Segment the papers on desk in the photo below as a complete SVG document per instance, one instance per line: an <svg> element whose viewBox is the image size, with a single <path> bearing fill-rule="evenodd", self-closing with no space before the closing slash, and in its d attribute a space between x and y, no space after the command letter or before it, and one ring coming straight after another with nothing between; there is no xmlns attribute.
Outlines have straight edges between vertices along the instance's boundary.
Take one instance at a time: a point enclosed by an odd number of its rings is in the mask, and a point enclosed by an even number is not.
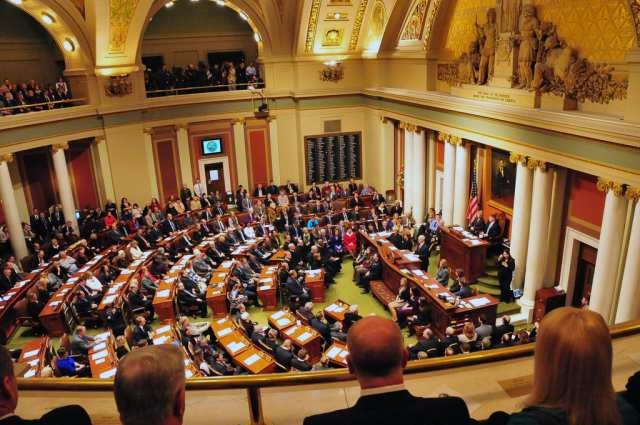
<svg viewBox="0 0 640 425"><path fill-rule="evenodd" d="M305 331L305 332L298 336L298 339L302 342L304 342L313 336L312 335L310 332Z"/></svg>
<svg viewBox="0 0 640 425"><path fill-rule="evenodd" d="M169 297L170 293L170 291L169 289L165 289L156 292L156 297L164 298Z"/></svg>
<svg viewBox="0 0 640 425"><path fill-rule="evenodd" d="M217 276L221 278L225 278L227 275L227 273L224 273L220 272L222 273L217 273Z"/></svg>
<svg viewBox="0 0 640 425"><path fill-rule="evenodd" d="M103 298L103 304L111 304L115 301L116 297L116 295L109 295Z"/></svg>
<svg viewBox="0 0 640 425"><path fill-rule="evenodd" d="M231 261L225 261L221 263L221 267L226 268L230 268L232 266L233 262Z"/></svg>
<svg viewBox="0 0 640 425"><path fill-rule="evenodd" d="M388 231L382 231L384 232L379 232L374 235L381 237L386 237L390 235L392 233Z"/></svg>
<svg viewBox="0 0 640 425"><path fill-rule="evenodd" d="M431 289L438 289L439 287L439 285L435 284L425 284L425 287Z"/></svg>
<svg viewBox="0 0 640 425"><path fill-rule="evenodd" d="M113 368L102 373L98 376L102 379L106 379L111 378L115 376L117 369L115 368Z"/></svg>
<svg viewBox="0 0 640 425"><path fill-rule="evenodd" d="M464 230L464 228L460 226L453 226L452 229L459 232L463 232Z"/></svg>
<svg viewBox="0 0 640 425"><path fill-rule="evenodd" d="M12 297L8 295L6 296L0 296L0 301L9 301L11 298Z"/></svg>
<svg viewBox="0 0 640 425"><path fill-rule="evenodd" d="M345 311L345 308L343 307L339 307L339 306L335 304L331 304L324 309L329 312L340 313Z"/></svg>
<svg viewBox="0 0 640 425"><path fill-rule="evenodd" d="M218 334L220 336L218 337L223 337L233 332L231 328L227 328L220 330Z"/></svg>
<svg viewBox="0 0 640 425"><path fill-rule="evenodd" d="M468 301L475 307L480 307L491 303L491 302L488 298L484 297L482 298L472 299Z"/></svg>
<svg viewBox="0 0 640 425"><path fill-rule="evenodd" d="M55 307L59 305L62 302L60 301L53 301L48 304L52 307Z"/></svg>
<svg viewBox="0 0 640 425"><path fill-rule="evenodd" d="M93 347L93 351L95 352L106 349L106 343L104 342L100 342L100 343L96 345Z"/></svg>
<svg viewBox="0 0 640 425"><path fill-rule="evenodd" d="M108 355L108 351L106 350L101 350L103 351L96 352L93 354L92 354L91 358L92 360L96 360L104 358Z"/></svg>
<svg viewBox="0 0 640 425"><path fill-rule="evenodd" d="M243 342L232 342L227 345L227 349L232 353L236 353L237 352L243 348L247 347L246 346Z"/></svg>
<svg viewBox="0 0 640 425"><path fill-rule="evenodd" d="M280 326L285 326L290 323L291 323L290 319L285 317L285 318L278 319L276 323Z"/></svg>
<svg viewBox="0 0 640 425"><path fill-rule="evenodd" d="M260 356L258 354L254 354L250 356L245 360L245 364L248 366L250 366L256 362L260 360Z"/></svg>
<svg viewBox="0 0 640 425"><path fill-rule="evenodd" d="M340 352L342 351L341 348L337 347L333 347L327 352L327 356L331 358L333 358L337 357Z"/></svg>
<svg viewBox="0 0 640 425"><path fill-rule="evenodd" d="M414 274L414 275L422 277L426 275L425 274L422 270L418 269L414 269L410 271Z"/></svg>
<svg viewBox="0 0 640 425"><path fill-rule="evenodd" d="M100 358L102 359L95 360L94 364L95 363L97 365L104 363L107 360L104 358Z"/></svg>
<svg viewBox="0 0 640 425"><path fill-rule="evenodd" d="M39 363L39 359L35 359L33 360L28 362L29 365L33 367L33 366L37 366Z"/></svg>
<svg viewBox="0 0 640 425"><path fill-rule="evenodd" d="M136 270L132 269L124 269L121 271L121 275L124 275L131 274Z"/></svg>
<svg viewBox="0 0 640 425"><path fill-rule="evenodd" d="M297 326L293 326L288 329L284 331L284 333L290 336L296 331L298 327Z"/></svg>
<svg viewBox="0 0 640 425"><path fill-rule="evenodd" d="M113 286L107 291L107 295L115 294L118 291L119 287L120 286Z"/></svg>
<svg viewBox="0 0 640 425"><path fill-rule="evenodd" d="M480 245L482 242L481 240L475 239L470 239L469 242L474 246Z"/></svg>
<svg viewBox="0 0 640 425"><path fill-rule="evenodd" d="M187 378L191 378L193 376L193 372L191 370L187 369L185 371L185 377Z"/></svg>
<svg viewBox="0 0 640 425"><path fill-rule="evenodd" d="M217 322L218 324L222 324L226 322L229 319L225 318L221 318L223 319L218 319Z"/></svg>
<svg viewBox="0 0 640 425"><path fill-rule="evenodd" d="M136 267L141 264L142 264L143 261L141 260L135 260L137 261L133 261L130 265L131 266Z"/></svg>
<svg viewBox="0 0 640 425"><path fill-rule="evenodd" d="M280 311L277 312L271 315L271 318L275 320L276 320L284 316L286 312Z"/></svg>
<svg viewBox="0 0 640 425"><path fill-rule="evenodd" d="M273 279L271 278L262 278L258 280L260 281L258 282L263 283L272 283Z"/></svg>
<svg viewBox="0 0 640 425"><path fill-rule="evenodd" d="M272 288L270 285L263 285L259 287L258 286L258 290L268 290Z"/></svg>
<svg viewBox="0 0 640 425"><path fill-rule="evenodd" d="M161 345L165 343L169 338L169 337L165 335L166 336L162 336L153 339L153 344L156 345Z"/></svg>
<svg viewBox="0 0 640 425"><path fill-rule="evenodd" d="M23 377L26 378L30 378L35 376L37 370L35 369L29 369L24 375Z"/></svg>
<svg viewBox="0 0 640 425"><path fill-rule="evenodd" d="M108 331L104 332L103 332L94 336L94 339L97 341L101 341L105 340L110 336L110 332Z"/></svg>
<svg viewBox="0 0 640 425"><path fill-rule="evenodd" d="M68 278L67 283L73 283L77 281L79 279L76 277L74 277L69 279Z"/></svg>
<svg viewBox="0 0 640 425"><path fill-rule="evenodd" d="M13 286L16 288L21 288L29 282L27 281L21 281L17 283Z"/></svg>
<svg viewBox="0 0 640 425"><path fill-rule="evenodd" d="M339 355L339 357L345 358L349 353L347 350L342 350L342 351Z"/></svg>
<svg viewBox="0 0 640 425"><path fill-rule="evenodd" d="M408 254L405 254L404 257L407 261L415 262L420 260L419 256L416 255L412 253Z"/></svg>
<svg viewBox="0 0 640 425"><path fill-rule="evenodd" d="M306 273L307 275L312 276L319 275L322 271L322 269L316 269L312 270L307 270Z"/></svg>
<svg viewBox="0 0 640 425"><path fill-rule="evenodd" d="M401 268L403 269L400 269L400 272L404 274L409 274L410 272L410 270L405 268Z"/></svg>
<svg viewBox="0 0 640 425"><path fill-rule="evenodd" d="M161 327L157 329L156 328L155 334L157 335L165 333L170 331L171 330L171 326L170 325L166 325Z"/></svg>

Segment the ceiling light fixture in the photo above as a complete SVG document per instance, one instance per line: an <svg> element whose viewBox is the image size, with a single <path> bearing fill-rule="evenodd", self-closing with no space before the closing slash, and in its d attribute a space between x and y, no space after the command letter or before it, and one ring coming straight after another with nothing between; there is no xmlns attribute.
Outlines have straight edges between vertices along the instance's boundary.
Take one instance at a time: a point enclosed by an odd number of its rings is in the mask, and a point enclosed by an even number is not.
<svg viewBox="0 0 640 425"><path fill-rule="evenodd" d="M21 5L23 1L21 0L10 0L10 2L16 5Z"/></svg>
<svg viewBox="0 0 640 425"><path fill-rule="evenodd" d="M335 13L334 13L333 17L335 18L333 19L339 20L341 17L342 16L341 13L337 12Z"/></svg>
<svg viewBox="0 0 640 425"><path fill-rule="evenodd" d="M166 3L165 6L166 8L170 8L175 5L174 1L170 1Z"/></svg>
<svg viewBox="0 0 640 425"><path fill-rule="evenodd" d="M42 15L42 20L45 24L50 25L54 23L55 21L55 19L49 14L45 12L43 12Z"/></svg>
<svg viewBox="0 0 640 425"><path fill-rule="evenodd" d="M258 43L262 42L261 41L261 38L259 34L256 32L255 31L253 38L254 36L254 40Z"/></svg>
<svg viewBox="0 0 640 425"><path fill-rule="evenodd" d="M63 47L67 52L71 52L75 51L75 46L73 42L68 38L66 38L63 42Z"/></svg>
<svg viewBox="0 0 640 425"><path fill-rule="evenodd" d="M249 18L248 17L243 11L239 11L238 13L241 18L246 21L248 21Z"/></svg>
<svg viewBox="0 0 640 425"><path fill-rule="evenodd" d="M225 6L225 4L224 0L214 0L217 5L221 6Z"/></svg>

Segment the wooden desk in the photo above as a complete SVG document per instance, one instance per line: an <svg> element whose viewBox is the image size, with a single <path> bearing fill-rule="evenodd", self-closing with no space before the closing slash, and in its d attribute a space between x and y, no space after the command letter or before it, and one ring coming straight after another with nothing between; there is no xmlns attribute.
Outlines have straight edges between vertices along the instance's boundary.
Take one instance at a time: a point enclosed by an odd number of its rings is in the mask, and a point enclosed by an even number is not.
<svg viewBox="0 0 640 425"><path fill-rule="evenodd" d="M202 374L197 366L194 364L192 359L183 346L178 336L178 334L175 328L175 322L168 322L168 323L158 328L152 332L152 334L154 345L167 344L173 344L179 347L183 353L185 368L185 377L190 378L194 376L202 376Z"/></svg>
<svg viewBox="0 0 640 425"><path fill-rule="evenodd" d="M22 351L17 363L25 366L21 373L20 371L20 376L24 378L39 377L43 367L47 366L47 351L50 347L51 342L48 336L37 338L28 342L22 347Z"/></svg>
<svg viewBox="0 0 640 425"><path fill-rule="evenodd" d="M341 300L336 300L335 302L325 307L324 310L325 317L326 317L332 321L336 322L343 322L345 314L348 310L351 305Z"/></svg>
<svg viewBox="0 0 640 425"><path fill-rule="evenodd" d="M338 341L334 341L328 349L323 354L328 358L330 363L335 366L340 367L348 367L347 363L346 358L349 353L346 344Z"/></svg>
<svg viewBox="0 0 640 425"><path fill-rule="evenodd" d="M275 329L279 332L295 324L296 324L296 317L290 312L281 310L269 316L268 323L271 328Z"/></svg>
<svg viewBox="0 0 640 425"><path fill-rule="evenodd" d="M0 344L4 345L11 338L18 327L17 321L19 313L15 308L19 301L24 300L27 292L36 284L40 277L40 272L32 272L22 280L18 282L9 290L0 297Z"/></svg>
<svg viewBox="0 0 640 425"><path fill-rule="evenodd" d="M449 228L445 227L441 229L441 243L440 258L446 258L452 270L459 268L463 269L466 277L470 283L474 283L485 271L485 266L487 249L489 245L486 241L479 239L470 239L460 232Z"/></svg>
<svg viewBox="0 0 640 425"><path fill-rule="evenodd" d="M269 260L269 264L277 264L285 260L285 257L286 253L284 250L280 249L271 255L271 256Z"/></svg>
<svg viewBox="0 0 640 425"><path fill-rule="evenodd" d="M263 310L269 311L277 309L277 291L278 287L277 283L276 266L267 266L262 269L258 280L257 293L260 300L263 305Z"/></svg>
<svg viewBox="0 0 640 425"><path fill-rule="evenodd" d="M227 284L228 280L231 275L231 269L226 269L219 266L211 275L207 289L206 298L207 303L212 311L213 317L225 317L229 312L227 302Z"/></svg>
<svg viewBox="0 0 640 425"><path fill-rule="evenodd" d="M230 356L234 358L241 353L250 348L254 346L249 339L237 329L233 329L230 333L218 339L218 341L224 348Z"/></svg>
<svg viewBox="0 0 640 425"><path fill-rule="evenodd" d="M115 351L113 335L111 331L107 331L95 336L97 344L88 351L89 362L92 378L109 379L114 377L117 368L118 358Z"/></svg>
<svg viewBox="0 0 640 425"><path fill-rule="evenodd" d="M138 273L141 268L152 260L153 255L156 251L149 250L144 252L141 258L132 262L128 267L120 272L120 273L109 286L109 288L98 305L98 313L103 315L107 309L113 305L119 305L121 302L124 295L128 289L130 281Z"/></svg>
<svg viewBox="0 0 640 425"><path fill-rule="evenodd" d="M325 272L323 268L318 270L310 271L306 271L305 276L305 286L309 289L311 296L313 302L325 302Z"/></svg>
<svg viewBox="0 0 640 425"><path fill-rule="evenodd" d="M257 374L272 373L276 371L276 362L272 357L254 346L251 346L233 357L234 361L252 374Z"/></svg>
<svg viewBox="0 0 640 425"><path fill-rule="evenodd" d="M175 321L176 319L175 303L176 291L176 278L164 278L159 284L153 299L153 304L155 311L159 317L160 321L171 320Z"/></svg>
<svg viewBox="0 0 640 425"><path fill-rule="evenodd" d="M290 338L294 345L299 348L305 348L309 354L311 363L315 363L320 360L322 353L323 338L316 330L309 326L303 325L294 325L285 329L280 332L283 339Z"/></svg>

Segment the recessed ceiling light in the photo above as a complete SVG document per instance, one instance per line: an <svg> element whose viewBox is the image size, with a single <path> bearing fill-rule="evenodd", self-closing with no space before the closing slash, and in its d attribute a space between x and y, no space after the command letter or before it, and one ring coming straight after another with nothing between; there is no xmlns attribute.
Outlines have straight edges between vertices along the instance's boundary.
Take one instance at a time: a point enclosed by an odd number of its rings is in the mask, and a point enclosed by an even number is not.
<svg viewBox="0 0 640 425"><path fill-rule="evenodd" d="M63 42L63 47L67 52L71 52L75 51L75 46L73 42L70 39L66 38Z"/></svg>
<svg viewBox="0 0 640 425"><path fill-rule="evenodd" d="M255 34L254 32L254 39L258 44L261 40L261 39L260 35L256 32Z"/></svg>
<svg viewBox="0 0 640 425"><path fill-rule="evenodd" d="M166 8L170 8L170 7L174 6L174 1L170 1L166 3L165 6Z"/></svg>
<svg viewBox="0 0 640 425"><path fill-rule="evenodd" d="M241 18L246 21L248 21L248 17L243 11L239 11L238 13Z"/></svg>
<svg viewBox="0 0 640 425"><path fill-rule="evenodd" d="M334 18L335 19L340 19L342 15L340 14L342 13L337 12L336 13L335 12L333 16Z"/></svg>
<svg viewBox="0 0 640 425"><path fill-rule="evenodd" d="M54 23L55 21L55 19L49 14L45 12L43 12L42 15L42 21L46 24L50 25Z"/></svg>
<svg viewBox="0 0 640 425"><path fill-rule="evenodd" d="M10 2L16 5L21 5L23 1L21 0L10 0Z"/></svg>
<svg viewBox="0 0 640 425"><path fill-rule="evenodd" d="M225 4L224 0L214 0L217 5L221 6L225 6Z"/></svg>

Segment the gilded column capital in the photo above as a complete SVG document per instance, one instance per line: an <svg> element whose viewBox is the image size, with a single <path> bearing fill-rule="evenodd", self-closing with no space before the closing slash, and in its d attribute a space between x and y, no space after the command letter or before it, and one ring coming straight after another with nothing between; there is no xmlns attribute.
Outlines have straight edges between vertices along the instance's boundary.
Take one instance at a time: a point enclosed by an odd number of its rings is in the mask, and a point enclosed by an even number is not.
<svg viewBox="0 0 640 425"><path fill-rule="evenodd" d="M511 152L509 157L509 161L516 164L519 163L524 166L527 166L528 161L526 156L515 152Z"/></svg>
<svg viewBox="0 0 640 425"><path fill-rule="evenodd" d="M68 143L64 142L65 143L60 143L52 145L51 147L54 154L58 152L60 150L65 150L69 148Z"/></svg>
<svg viewBox="0 0 640 425"><path fill-rule="evenodd" d="M153 132L153 128L143 128L143 133L145 134L149 134L150 136Z"/></svg>
<svg viewBox="0 0 640 425"><path fill-rule="evenodd" d="M422 131L417 125L406 122L400 122L399 126L400 128L410 132L419 133Z"/></svg>
<svg viewBox="0 0 640 425"><path fill-rule="evenodd" d="M438 135L438 140L447 143L449 143L455 146L462 144L463 144L463 139L457 136L452 135L445 133L439 132Z"/></svg>
<svg viewBox="0 0 640 425"><path fill-rule="evenodd" d="M106 140L105 136L95 136L94 139L95 142L102 142Z"/></svg>
<svg viewBox="0 0 640 425"><path fill-rule="evenodd" d="M633 202L640 200L640 187L636 187L628 186L627 185L625 193L625 197Z"/></svg>
<svg viewBox="0 0 640 425"><path fill-rule="evenodd" d="M266 117L266 119L267 123L271 123L271 122L276 120L277 117L274 115L270 115Z"/></svg>
<svg viewBox="0 0 640 425"><path fill-rule="evenodd" d="M235 118L231 121L233 125L240 124L244 124L245 122L244 118Z"/></svg>
<svg viewBox="0 0 640 425"><path fill-rule="evenodd" d="M187 130L188 128L188 124L186 123L180 123L176 125L176 130Z"/></svg>
<svg viewBox="0 0 640 425"><path fill-rule="evenodd" d="M380 115L379 118L382 123L383 124L387 124L389 121L389 119L383 115Z"/></svg>
<svg viewBox="0 0 640 425"><path fill-rule="evenodd" d="M625 191L625 185L614 181L599 177L597 183L597 189L606 193L610 191L616 196L623 196Z"/></svg>
<svg viewBox="0 0 640 425"><path fill-rule="evenodd" d="M0 162L4 162L8 164L14 160L14 155L11 153L8 153L0 155Z"/></svg>
<svg viewBox="0 0 640 425"><path fill-rule="evenodd" d="M527 162L527 166L530 170L534 170L539 169L543 172L549 171L548 170L548 165L545 161L533 159L534 158L528 158Z"/></svg>

